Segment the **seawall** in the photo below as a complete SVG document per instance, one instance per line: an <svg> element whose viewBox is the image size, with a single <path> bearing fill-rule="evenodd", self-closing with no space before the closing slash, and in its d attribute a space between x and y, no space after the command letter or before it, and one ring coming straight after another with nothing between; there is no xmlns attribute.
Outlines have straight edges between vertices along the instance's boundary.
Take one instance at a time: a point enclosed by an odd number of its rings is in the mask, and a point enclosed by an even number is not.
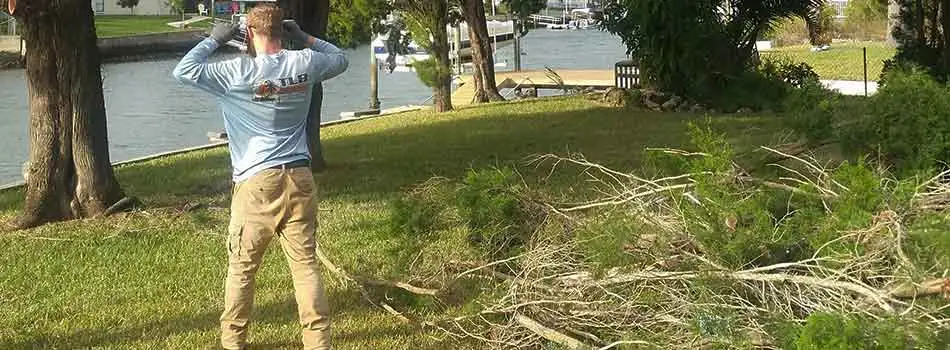
<svg viewBox="0 0 950 350"><path fill-rule="evenodd" d="M99 38L98 43L102 61L108 62L135 61L179 55L187 51L199 42L205 38L205 33L202 29L173 32L135 35L131 36ZM23 68L22 61L18 59L17 54L19 50L19 39L4 37L0 51L0 69L8 69ZM222 51L232 49L229 47L222 47Z"/></svg>
<svg viewBox="0 0 950 350"><path fill-rule="evenodd" d="M205 32L201 30L192 30L188 31L171 32L107 38L98 39L98 45L103 61L111 62L148 57L182 53L187 51L205 38Z"/></svg>

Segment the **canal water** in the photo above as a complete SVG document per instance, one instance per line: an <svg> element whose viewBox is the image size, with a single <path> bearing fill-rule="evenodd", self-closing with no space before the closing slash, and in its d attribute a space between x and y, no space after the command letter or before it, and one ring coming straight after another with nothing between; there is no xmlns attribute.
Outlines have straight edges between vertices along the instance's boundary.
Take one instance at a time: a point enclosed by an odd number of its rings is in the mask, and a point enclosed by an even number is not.
<svg viewBox="0 0 950 350"><path fill-rule="evenodd" d="M204 92L180 84L170 76L177 59L148 61L110 64L103 65L104 92L107 112L110 152L113 162L209 143L207 132L223 130L223 123L216 101ZM564 68L611 69L615 62L626 58L624 47L618 38L597 30L562 31L536 30L528 34L522 41L522 69ZM21 166L28 156L28 100L23 70L0 71L0 103L4 111L0 116L0 185L21 180ZM326 82L322 121L338 120L341 112L363 109L368 106L370 49L367 45L346 52L351 65L343 75ZM379 97L383 108L391 108L409 104L422 104L431 95L430 90L420 83L415 73L381 73L379 77ZM496 61L508 64L499 71L513 69L513 48L509 46L498 49Z"/></svg>

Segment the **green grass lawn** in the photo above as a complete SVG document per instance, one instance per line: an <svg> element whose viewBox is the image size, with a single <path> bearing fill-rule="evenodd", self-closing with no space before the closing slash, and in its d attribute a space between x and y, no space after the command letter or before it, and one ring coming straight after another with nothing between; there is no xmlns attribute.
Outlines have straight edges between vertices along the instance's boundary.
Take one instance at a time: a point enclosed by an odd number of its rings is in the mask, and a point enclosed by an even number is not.
<svg viewBox="0 0 950 350"><path fill-rule="evenodd" d="M215 348L226 261L224 241L228 216L229 168L227 151L223 148L175 156L118 168L118 176L127 193L141 199L148 208L120 217L54 224L25 232L0 234L0 349L69 348L146 349L208 349ZM636 168L644 147L679 146L686 142L686 123L704 118L693 114L665 114L604 107L580 98L490 105L441 114L424 111L329 127L322 133L329 170L318 178L321 202L319 236L322 248L339 266L361 275L397 277L390 253L396 243L385 234L387 204L410 186L437 175L459 179L468 169L505 165L515 165L527 179L542 177L547 171L525 164L525 158L534 154L580 152L591 160L620 169ZM361 300L357 291L328 277L328 289L333 311L333 338L337 349L469 349L473 346L440 340L439 333L417 331ZM271 247L259 276L251 339L258 348L300 348L292 284L280 248ZM769 143L778 125L774 115L712 116L712 125L728 134L733 143L746 146ZM388 290L393 304L416 315L450 314L464 303L440 302L401 297ZM445 235L426 253L464 258L464 235ZM12 218L22 205L22 192L0 193L0 222ZM206 203L204 208L186 212L177 209L188 203ZM554 182L568 192L570 183Z"/></svg>
<svg viewBox="0 0 950 350"><path fill-rule="evenodd" d="M100 38L107 37L116 37L142 34L161 33L177 31L180 30L166 24L170 22L181 21L181 16L130 16L113 15L109 16L95 16L97 33ZM208 23L199 23L191 25L191 29L207 28Z"/></svg>
<svg viewBox="0 0 950 350"><path fill-rule="evenodd" d="M864 62L862 48L867 47L868 80L877 81L883 68L883 61L893 57L896 52L894 48L880 42L857 42L855 43L839 43L833 44L830 50L822 52L810 52L810 45L782 47L769 52L763 52L763 57L783 55L797 62L804 62L812 66L822 79L837 80L853 80L858 81L863 80Z"/></svg>

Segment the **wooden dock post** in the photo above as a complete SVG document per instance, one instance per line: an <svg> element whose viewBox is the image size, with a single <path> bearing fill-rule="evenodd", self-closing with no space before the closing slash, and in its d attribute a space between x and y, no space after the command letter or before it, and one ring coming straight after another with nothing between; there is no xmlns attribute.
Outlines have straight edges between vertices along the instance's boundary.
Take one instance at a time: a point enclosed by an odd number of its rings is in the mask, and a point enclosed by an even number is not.
<svg viewBox="0 0 950 350"><path fill-rule="evenodd" d="M380 102L378 98L378 74L379 70L378 65L378 61L374 52L372 46L370 48L371 52L370 59L370 102L369 109L374 110L380 109Z"/></svg>

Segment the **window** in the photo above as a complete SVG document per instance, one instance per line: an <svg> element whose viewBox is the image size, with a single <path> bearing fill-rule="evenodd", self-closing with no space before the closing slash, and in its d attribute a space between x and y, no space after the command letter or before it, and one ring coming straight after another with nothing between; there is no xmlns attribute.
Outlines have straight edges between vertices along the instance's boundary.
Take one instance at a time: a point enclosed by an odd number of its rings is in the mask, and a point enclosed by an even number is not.
<svg viewBox="0 0 950 350"><path fill-rule="evenodd" d="M95 12L100 14L105 12L105 0L93 0L94 8Z"/></svg>
<svg viewBox="0 0 950 350"><path fill-rule="evenodd" d="M846 17L846 11L848 4L848 0L831 0L830 3L831 7L835 9L836 13L836 18L842 19Z"/></svg>

